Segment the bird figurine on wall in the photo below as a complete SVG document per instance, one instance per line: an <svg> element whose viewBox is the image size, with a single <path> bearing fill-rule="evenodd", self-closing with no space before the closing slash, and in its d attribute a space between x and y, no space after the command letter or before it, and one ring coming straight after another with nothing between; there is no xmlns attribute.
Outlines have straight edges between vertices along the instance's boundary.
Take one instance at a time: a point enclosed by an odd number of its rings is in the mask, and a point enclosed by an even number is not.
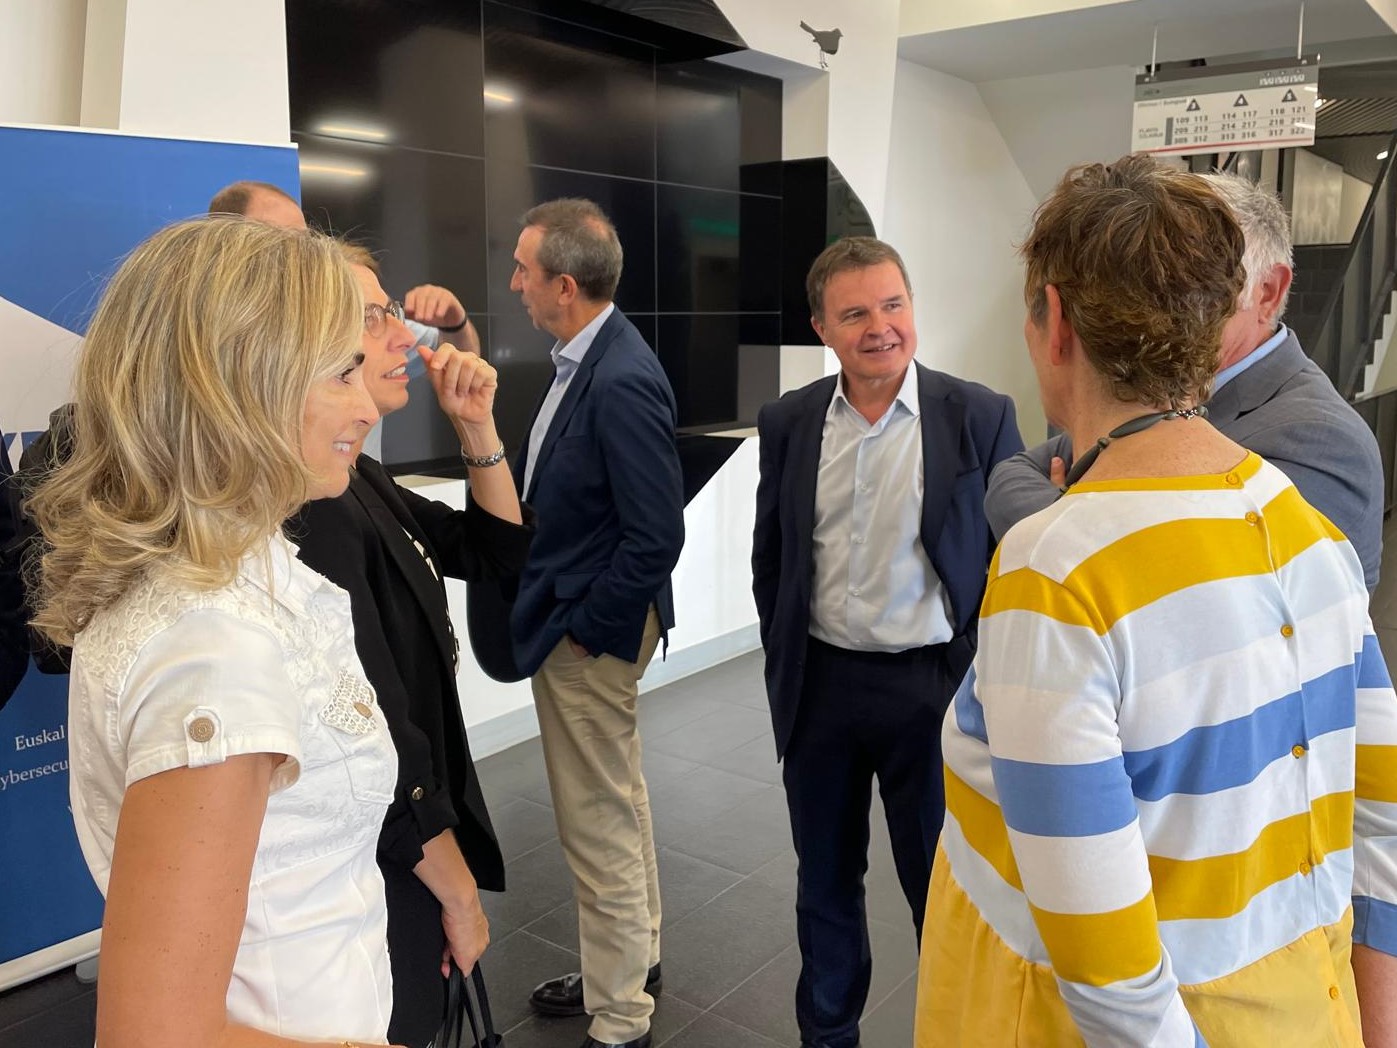
<svg viewBox="0 0 1397 1048"><path fill-rule="evenodd" d="M801 21L799 26L812 36L819 49L819 60L821 69L828 68L826 56L836 54L842 34L841 30L837 28L825 31L814 30L807 22Z"/></svg>

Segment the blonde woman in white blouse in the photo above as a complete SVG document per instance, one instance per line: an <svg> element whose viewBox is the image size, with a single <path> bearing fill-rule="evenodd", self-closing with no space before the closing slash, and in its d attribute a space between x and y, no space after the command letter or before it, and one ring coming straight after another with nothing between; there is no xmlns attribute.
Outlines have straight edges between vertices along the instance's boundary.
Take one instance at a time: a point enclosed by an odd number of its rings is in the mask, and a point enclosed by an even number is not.
<svg viewBox="0 0 1397 1048"><path fill-rule="evenodd" d="M83 853L107 901L98 989L97 1041L104 1048L251 1048L290 1045L384 1044L391 1004L383 890L374 855L379 826L394 789L397 756L356 657L347 595L298 562L278 526L302 502L343 492L355 445L377 416L358 373L362 301L353 275L328 238L218 217L168 227L137 248L112 279L89 330L77 370L73 453L29 502L47 541L36 624L57 642L74 644L70 705L71 803Z"/></svg>

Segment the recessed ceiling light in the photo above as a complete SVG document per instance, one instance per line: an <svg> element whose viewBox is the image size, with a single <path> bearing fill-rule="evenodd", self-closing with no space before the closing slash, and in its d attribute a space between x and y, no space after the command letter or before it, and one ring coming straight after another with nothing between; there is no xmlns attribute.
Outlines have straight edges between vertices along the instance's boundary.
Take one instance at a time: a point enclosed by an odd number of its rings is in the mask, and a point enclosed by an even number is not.
<svg viewBox="0 0 1397 1048"><path fill-rule="evenodd" d="M483 87L483 97L487 108L500 109L515 105L517 101L517 90L509 83L496 81L485 83Z"/></svg>
<svg viewBox="0 0 1397 1048"><path fill-rule="evenodd" d="M368 176L369 170L364 166L342 163L303 162L298 166L302 176L310 175L346 179L360 179Z"/></svg>
<svg viewBox="0 0 1397 1048"><path fill-rule="evenodd" d="M1387 150L1383 150L1376 155L1376 159L1381 160L1386 160L1389 154Z"/></svg>
<svg viewBox="0 0 1397 1048"><path fill-rule="evenodd" d="M389 134L387 130L379 127L343 122L335 123L322 123L317 128L318 133L329 135L376 142L382 142L388 140Z"/></svg>

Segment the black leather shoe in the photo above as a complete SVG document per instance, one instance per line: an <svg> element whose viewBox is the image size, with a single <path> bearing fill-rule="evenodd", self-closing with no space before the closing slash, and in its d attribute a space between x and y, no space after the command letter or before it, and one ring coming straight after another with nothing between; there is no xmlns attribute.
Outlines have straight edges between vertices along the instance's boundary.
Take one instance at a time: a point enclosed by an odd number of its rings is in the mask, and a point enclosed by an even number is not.
<svg viewBox="0 0 1397 1048"><path fill-rule="evenodd" d="M530 996L530 1004L538 1012L544 1015L561 1017L578 1016L585 1014L581 973L574 972L542 983L533 990ZM653 996L662 991L662 965L658 962L648 970L644 989ZM625 1048L644 1048L636 1042L626 1042Z"/></svg>
<svg viewBox="0 0 1397 1048"><path fill-rule="evenodd" d="M600 1042L588 1035L582 1044L580 1048L650 1048L652 1041L652 1034L648 1031L639 1037L619 1044L607 1042Z"/></svg>

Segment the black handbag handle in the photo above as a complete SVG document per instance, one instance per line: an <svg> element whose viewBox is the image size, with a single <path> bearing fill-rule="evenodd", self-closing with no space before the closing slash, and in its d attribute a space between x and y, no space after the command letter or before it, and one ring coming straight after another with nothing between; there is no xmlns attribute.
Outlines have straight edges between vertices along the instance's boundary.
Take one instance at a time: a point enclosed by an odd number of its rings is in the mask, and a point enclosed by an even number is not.
<svg viewBox="0 0 1397 1048"><path fill-rule="evenodd" d="M484 979L479 963L473 967L471 975L476 997L480 1021L480 1035L478 1039L484 1048L497 1048L503 1039L495 1032Z"/></svg>
<svg viewBox="0 0 1397 1048"><path fill-rule="evenodd" d="M498 1048L503 1039L495 1032L484 979L479 962L473 967L469 981L453 960L450 965L450 974L447 981L443 1019L440 1031L432 1048Z"/></svg>

